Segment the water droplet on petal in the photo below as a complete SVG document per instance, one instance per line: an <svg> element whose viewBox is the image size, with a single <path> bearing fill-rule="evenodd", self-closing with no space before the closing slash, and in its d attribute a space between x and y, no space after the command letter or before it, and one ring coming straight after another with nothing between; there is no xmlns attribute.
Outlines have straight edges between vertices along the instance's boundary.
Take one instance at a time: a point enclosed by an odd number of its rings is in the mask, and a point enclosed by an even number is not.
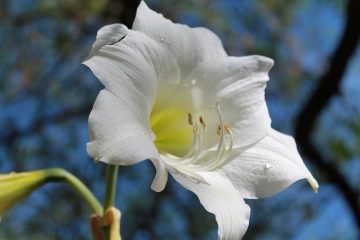
<svg viewBox="0 0 360 240"><path fill-rule="evenodd" d="M164 42L165 41L165 37L163 35L161 38L161 42Z"/></svg>
<svg viewBox="0 0 360 240"><path fill-rule="evenodd" d="M272 163L271 162L267 162L265 165L266 170L267 169L270 169L272 167Z"/></svg>
<svg viewBox="0 0 360 240"><path fill-rule="evenodd" d="M195 85L196 81L196 79L192 79L191 84L194 85Z"/></svg>

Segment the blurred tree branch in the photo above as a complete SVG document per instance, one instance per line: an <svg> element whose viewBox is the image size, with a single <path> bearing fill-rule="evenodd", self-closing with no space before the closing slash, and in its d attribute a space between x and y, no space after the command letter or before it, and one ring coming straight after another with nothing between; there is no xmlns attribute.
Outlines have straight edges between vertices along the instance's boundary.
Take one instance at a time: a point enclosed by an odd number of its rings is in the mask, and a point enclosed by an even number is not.
<svg viewBox="0 0 360 240"><path fill-rule="evenodd" d="M133 27L132 26L132 23L135 17L137 8L140 2L140 0L109 0L109 1L105 10L102 15L104 22L110 24L115 22L113 21L117 21L125 25L129 28Z"/></svg>
<svg viewBox="0 0 360 240"><path fill-rule="evenodd" d="M295 132L295 137L298 143L307 157L313 162L329 181L336 185L343 194L345 199L349 205L353 212L358 226L360 229L360 214L359 193L352 188L347 181L345 176L338 170L333 159L326 159L315 146L312 141L311 137L318 119L331 98L335 95L339 93L339 87L349 61L355 51L359 41L360 31L358 24L360 21L360 1L356 0L349 0L347 8L347 17L343 35L330 61L328 70L322 75L318 81L318 85L298 116Z"/></svg>

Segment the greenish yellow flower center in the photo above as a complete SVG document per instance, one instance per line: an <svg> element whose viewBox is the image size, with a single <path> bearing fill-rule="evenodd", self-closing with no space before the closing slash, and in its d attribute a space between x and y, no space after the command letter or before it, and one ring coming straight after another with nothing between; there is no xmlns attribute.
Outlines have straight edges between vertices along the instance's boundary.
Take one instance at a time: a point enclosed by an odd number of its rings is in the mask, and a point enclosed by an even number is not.
<svg viewBox="0 0 360 240"><path fill-rule="evenodd" d="M150 116L150 125L152 130L155 135L155 139L154 142L158 150L162 153L166 153L171 154L178 157L182 157L188 152L192 145L193 133L192 127L188 123L188 113L183 106L173 106L170 108L162 109L160 110L155 106Z"/></svg>
<svg viewBox="0 0 360 240"><path fill-rule="evenodd" d="M223 164L226 160L226 156L232 149L233 142L232 135L232 131L229 125L224 123L220 110L219 103L212 107L215 111L219 121L213 134L218 136L218 140L217 147L208 148L206 141L206 124L204 119L201 115L193 118L192 114L186 111L186 107L174 105L168 108L160 108L155 105L150 117L150 122L152 130L155 136L154 142L160 153L166 156L168 166L175 171L179 171L189 176L190 178L199 180L197 176L192 176L195 170L211 170ZM205 158L203 154L208 154Z"/></svg>

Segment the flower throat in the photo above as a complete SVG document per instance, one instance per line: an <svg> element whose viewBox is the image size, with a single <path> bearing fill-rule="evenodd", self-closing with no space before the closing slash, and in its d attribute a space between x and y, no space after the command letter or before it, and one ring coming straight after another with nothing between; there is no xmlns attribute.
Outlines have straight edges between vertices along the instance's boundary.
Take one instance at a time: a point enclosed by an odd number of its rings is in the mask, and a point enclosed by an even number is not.
<svg viewBox="0 0 360 240"><path fill-rule="evenodd" d="M183 169L183 173L187 173L189 169L204 170L211 170L223 164L226 158L225 157L232 149L233 144L232 131L228 123L224 123L219 104L217 104L211 108L215 109L218 120L214 133L218 136L217 145L212 148L211 154L205 158L202 156L208 148L205 135L211 133L211 131L206 131L207 126L204 117L200 116L196 118L190 113L186 113L181 107L174 107L165 111L153 111L150 118L151 127L155 135L154 143L161 154L167 156L168 164L179 170Z"/></svg>

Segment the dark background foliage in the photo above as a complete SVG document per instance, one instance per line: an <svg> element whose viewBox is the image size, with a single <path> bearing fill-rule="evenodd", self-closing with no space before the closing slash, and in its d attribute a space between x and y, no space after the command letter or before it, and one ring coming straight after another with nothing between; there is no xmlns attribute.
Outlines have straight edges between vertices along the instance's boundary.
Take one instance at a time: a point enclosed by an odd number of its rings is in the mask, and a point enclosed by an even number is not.
<svg viewBox="0 0 360 240"><path fill-rule="evenodd" d="M217 32L230 55L260 54L273 58L276 64L270 74L271 79L266 92L267 100L274 128L295 136L306 163L322 185L316 196L303 180L278 195L267 199L248 201L252 208L251 223L245 239L358 239L360 223L359 187L360 183L360 83L360 57L358 45L360 26L360 2L356 0L343 1L339 0L251 1L221 0L148 0L148 5L172 20L194 26L205 26ZM66 168L84 181L101 200L104 192L104 164L94 164L86 154L85 145L88 139L87 130L87 118L97 94L102 87L89 70L80 64L88 52L99 28L108 23L121 22L130 27L139 1L129 0L14 0L1 0L0 7L0 172L24 171L55 166ZM171 180L164 192L157 194L149 189L155 171L149 162L144 162L135 166L120 168L117 203L122 212L122 239L216 239L216 225L214 217L203 209L196 197ZM32 195L5 215L0 224L0 239L89 239L88 219L91 212L70 189L61 184L49 184Z"/></svg>

